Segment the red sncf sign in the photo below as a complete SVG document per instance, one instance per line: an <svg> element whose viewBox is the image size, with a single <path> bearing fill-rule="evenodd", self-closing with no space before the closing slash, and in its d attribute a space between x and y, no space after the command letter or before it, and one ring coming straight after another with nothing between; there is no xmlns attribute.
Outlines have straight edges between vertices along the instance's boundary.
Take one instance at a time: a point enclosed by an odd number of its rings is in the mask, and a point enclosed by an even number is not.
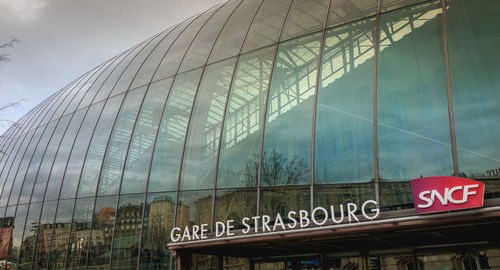
<svg viewBox="0 0 500 270"><path fill-rule="evenodd" d="M419 214L434 212L448 211L461 209L483 207L484 191L484 184L474 180L458 177L425 177L423 178L415 179L410 181L416 213Z"/></svg>

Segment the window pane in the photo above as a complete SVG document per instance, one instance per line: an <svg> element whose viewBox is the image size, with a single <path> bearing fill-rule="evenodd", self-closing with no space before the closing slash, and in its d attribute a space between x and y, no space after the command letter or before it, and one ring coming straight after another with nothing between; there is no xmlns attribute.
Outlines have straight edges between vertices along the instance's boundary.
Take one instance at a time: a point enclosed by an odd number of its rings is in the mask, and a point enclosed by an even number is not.
<svg viewBox="0 0 500 270"><path fill-rule="evenodd" d="M60 200L58 206L56 218L53 227L53 232L51 244L49 259L49 269L63 269L65 265L66 254L67 250L68 242L70 236L72 216L75 202L74 200Z"/></svg>
<svg viewBox="0 0 500 270"><path fill-rule="evenodd" d="M0 260L8 260L9 250L12 244L13 233L15 222L16 206L10 206L6 208L5 215L3 215L4 213L0 214L3 218L2 229L2 233L1 238L2 242L0 242Z"/></svg>
<svg viewBox="0 0 500 270"><path fill-rule="evenodd" d="M451 154L445 72L443 53L443 42L441 18L441 8L439 2L432 2L384 14L380 17L380 47L378 73L378 118L379 158L380 178L384 180L411 179L424 176L443 175L453 175L453 170Z"/></svg>
<svg viewBox="0 0 500 270"><path fill-rule="evenodd" d="M278 185L310 183L310 170L312 126L314 93L316 84L317 64L320 42L320 35L316 34L280 44L276 61L274 67L268 100L262 161L261 184L269 186Z"/></svg>
<svg viewBox="0 0 500 270"><path fill-rule="evenodd" d="M180 67L179 72L182 72L205 65L218 35L230 15L241 1L229 1L221 7L218 6L214 7L217 11L205 24L201 29L190 46Z"/></svg>
<svg viewBox="0 0 500 270"><path fill-rule="evenodd" d="M95 196L98 182L98 180L106 147L112 128L114 122L125 94L121 94L112 98L108 99L94 131L88 151L86 154L78 190L78 197Z"/></svg>
<svg viewBox="0 0 500 270"><path fill-rule="evenodd" d="M264 1L251 25L242 49L243 52L247 52L259 48L276 43L278 41L281 30L284 23L285 17L292 0L264 0Z"/></svg>
<svg viewBox="0 0 500 270"><path fill-rule="evenodd" d="M381 7L381 12L385 12L403 7L404 7L415 4L417 3L427 1L425 0L380 0L382 4Z"/></svg>
<svg viewBox="0 0 500 270"><path fill-rule="evenodd" d="M327 31L324 43L318 92L315 140L315 169L314 178L315 183L368 181L373 179L373 88L374 50L373 39L375 28L375 20L365 20Z"/></svg>
<svg viewBox="0 0 500 270"><path fill-rule="evenodd" d="M497 18L500 11L500 2L491 0L478 0L476 1L448 1L447 14L447 24L449 44L453 105L460 173L472 178L500 178L500 128L498 124L500 120L500 79L498 75L498 63L500 59L500 54L497 41L500 41L500 23Z"/></svg>
<svg viewBox="0 0 500 270"><path fill-rule="evenodd" d="M330 8L327 23L327 27L346 23L362 18L370 16L375 15L377 8L377 0L331 0Z"/></svg>
<svg viewBox="0 0 500 270"><path fill-rule="evenodd" d="M51 169L49 181L47 185L47 190L52 192L46 192L45 196L45 200L56 200L59 196L59 192L61 187L65 169L68 161L72 146L74 144L77 133L85 115L87 109L83 109L74 113L74 115L71 120L59 145L58 144L57 154L55 159L51 166Z"/></svg>
<svg viewBox="0 0 500 270"><path fill-rule="evenodd" d="M111 196L107 197L98 197L95 204L94 214L92 224L92 228L88 260L88 265L89 269L104 269L108 268L111 249L111 243L113 235L113 229L116 213L116 208L117 196Z"/></svg>
<svg viewBox="0 0 500 270"><path fill-rule="evenodd" d="M215 221L226 223L227 220L234 220L233 224L236 229L244 228L241 222L244 217L251 217L256 215L257 207L256 208L257 200L257 193L256 189L226 189L224 190L217 190L215 206ZM249 223L253 223L251 219Z"/></svg>
<svg viewBox="0 0 500 270"><path fill-rule="evenodd" d="M171 89L163 114L156 141L153 158L148 191L150 192L157 191L175 190L177 188L181 159L183 150L187 127L192 108L195 95L202 72L202 68L177 75Z"/></svg>
<svg viewBox="0 0 500 270"><path fill-rule="evenodd" d="M70 198L74 198L76 195L78 183L85 158L94 129L97 125L100 113L101 113L104 105L104 101L91 105L81 126L72 149L66 169L60 197L61 199Z"/></svg>
<svg viewBox="0 0 500 270"><path fill-rule="evenodd" d="M160 64L154 76L153 80L157 80L165 78L176 75L182 60L185 54L196 35L200 29L210 17L215 10L210 10L195 18L189 26L183 31L172 45Z"/></svg>
<svg viewBox="0 0 500 270"><path fill-rule="evenodd" d="M139 255L138 249L139 245L142 222L142 215L144 200L144 195L140 194L136 195L121 196L118 207L115 225L112 256L111 268L116 269L124 269L131 268L136 265Z"/></svg>
<svg viewBox="0 0 500 270"><path fill-rule="evenodd" d="M92 216L94 203L94 198L89 198L85 199L79 199L76 201L72 223L73 224L69 238L67 249L66 269L79 269L79 267L84 267L86 263L87 251L89 246L90 234L90 228L92 220Z"/></svg>
<svg viewBox="0 0 500 270"><path fill-rule="evenodd" d="M176 221L175 226L178 227L183 228L186 226L208 224L208 228L211 228L212 200L212 190L201 190L199 191L187 191L179 192Z"/></svg>
<svg viewBox="0 0 500 270"><path fill-rule="evenodd" d="M134 132L130 142L125 165L123 178L122 182L121 193L126 193L145 192L151 158L153 153L153 148L157 133L161 116L173 79L171 78L156 82L150 85L140 112L134 128Z"/></svg>
<svg viewBox="0 0 500 270"><path fill-rule="evenodd" d="M380 206L382 211L388 211L399 210L403 209L414 208L413 199L410 184L409 182L395 182L391 183L379 183L380 195Z"/></svg>
<svg viewBox="0 0 500 270"><path fill-rule="evenodd" d="M128 148L126 147L129 143L133 128L135 124L137 117L146 89L146 87L141 87L141 88L128 92L122 105L116 120L113 126L113 130L109 139L107 146L102 169L98 192L99 195L108 195L117 194L119 191L119 187L125 161L125 157Z"/></svg>
<svg viewBox="0 0 500 270"><path fill-rule="evenodd" d="M43 200L45 193L48 179L50 174L51 168L55 158L57 149L72 115L67 115L58 120L55 121L59 121L56 128L51 137L50 141L42 158L42 162L37 175L36 181L31 200L33 202L38 202Z"/></svg>
<svg viewBox="0 0 500 270"><path fill-rule="evenodd" d="M44 202L37 233L36 255L35 262L35 269L46 269L48 264L48 258L49 250L52 238L52 229L55 216L56 212L57 201L51 201L47 202Z"/></svg>
<svg viewBox="0 0 500 270"><path fill-rule="evenodd" d="M321 30L324 24L326 13L328 12L329 0L294 0L287 16L281 38L282 41Z"/></svg>
<svg viewBox="0 0 500 270"><path fill-rule="evenodd" d="M237 7L228 20L218 38L212 50L208 63L212 63L238 54L240 50L250 25L259 7L263 0L255 0L253 1L244 1Z"/></svg>
<svg viewBox="0 0 500 270"><path fill-rule="evenodd" d="M180 185L180 189L197 189L214 187L215 170L220 134L227 96L233 73L236 59L232 58L206 67L203 77L200 84L190 123L185 150Z"/></svg>
<svg viewBox="0 0 500 270"><path fill-rule="evenodd" d="M240 56L228 101L222 138L222 143L220 151L219 166L217 183L217 187L234 187L257 186L257 178L261 137L261 132L265 108L265 101L267 94L271 69L275 51L275 47L270 47Z"/></svg>
<svg viewBox="0 0 500 270"><path fill-rule="evenodd" d="M42 203L34 203L30 204L25 226L24 233L21 245L19 262L18 269L32 269L32 262L34 257L35 247L37 232L39 228L39 220L41 211Z"/></svg>
<svg viewBox="0 0 500 270"><path fill-rule="evenodd" d="M25 223L29 205L26 204L17 206L16 215L13 223L14 227L12 229L11 243L9 252L8 261L16 263L19 258L20 254L20 250Z"/></svg>
<svg viewBox="0 0 500 270"><path fill-rule="evenodd" d="M273 219L279 213L285 223L288 223L288 214L291 210L299 214L299 210L310 210L310 186L295 186L293 187L284 187L262 188L260 211L260 215L269 215Z"/></svg>
<svg viewBox="0 0 500 270"><path fill-rule="evenodd" d="M140 269L168 269L170 260L170 252L167 246L169 239L170 232L173 227L174 219L176 192L171 192L169 193L165 193L149 194L147 198L147 202L145 210L143 227L140 265Z"/></svg>
<svg viewBox="0 0 500 270"><path fill-rule="evenodd" d="M367 200L376 200L375 190L375 186L374 182L369 184L354 184L332 185L314 185L314 207L321 207L330 210L330 206L334 206L334 210L336 215L336 219L341 218L336 214L341 210L339 210L341 203L343 206L344 213L347 214L347 203L356 203L359 207ZM357 209L359 214L361 209Z"/></svg>

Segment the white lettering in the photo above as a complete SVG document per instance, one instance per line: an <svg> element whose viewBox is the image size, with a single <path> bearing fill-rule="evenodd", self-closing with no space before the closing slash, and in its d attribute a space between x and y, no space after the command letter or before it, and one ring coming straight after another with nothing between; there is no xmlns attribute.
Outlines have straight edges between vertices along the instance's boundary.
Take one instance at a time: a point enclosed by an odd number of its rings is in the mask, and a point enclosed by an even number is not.
<svg viewBox="0 0 500 270"><path fill-rule="evenodd" d="M291 215L295 215L298 214L294 211L290 211L288 214L288 218L292 221L293 225L289 224L288 225L289 228L292 229L297 225L297 220Z"/></svg>
<svg viewBox="0 0 500 270"><path fill-rule="evenodd" d="M247 234L250 230L251 229L250 225L246 222L250 220L250 218L246 217L245 216L242 220L242 223L245 227L246 228L242 230L242 233Z"/></svg>
<svg viewBox="0 0 500 270"><path fill-rule="evenodd" d="M230 230L235 227L231 224L235 221L233 220L229 220L226 222L227 226L227 235L229 236L233 236L234 234L235 233L231 233Z"/></svg>
<svg viewBox="0 0 500 270"><path fill-rule="evenodd" d="M310 223L310 219L308 217L308 212L305 210L299 210L300 227L302 228L305 227L309 226Z"/></svg>
<svg viewBox="0 0 500 270"><path fill-rule="evenodd" d="M328 219L328 213L326 209L322 207L318 207L314 208L311 215L311 219L313 223L319 226L320 226L326 223ZM316 211L318 211L319 210L323 212L324 220L322 222L318 222L316 219Z"/></svg>
<svg viewBox="0 0 500 270"><path fill-rule="evenodd" d="M349 222L351 222L351 217L352 215L353 219L359 222L359 220L356 216L355 213L357 210L357 205L353 203L348 203L347 206L348 215L349 219Z"/></svg>
<svg viewBox="0 0 500 270"><path fill-rule="evenodd" d="M225 224L222 222L216 222L216 237L219 237L223 235L225 230ZM222 230L220 231L219 232L219 227L222 227Z"/></svg>
<svg viewBox="0 0 500 270"><path fill-rule="evenodd" d="M376 201L372 200L368 200L364 202L361 209L362 211L362 215L367 219L372 220L378 217L380 213L380 209L378 208L370 209L370 212L374 212L376 213L372 216L368 216L366 212L367 203L368 204L374 204L376 208L378 204Z"/></svg>
<svg viewBox="0 0 500 270"><path fill-rule="evenodd" d="M179 241L181 236L180 237L180 233L179 233L181 229L177 227L174 227L171 232L171 239L174 243L175 242Z"/></svg>
<svg viewBox="0 0 500 270"><path fill-rule="evenodd" d="M286 230L286 228L280 214L278 212L277 214L273 228L273 231L276 231L276 228L279 224L282 228L282 230Z"/></svg>
<svg viewBox="0 0 500 270"><path fill-rule="evenodd" d="M258 232L258 221L260 218L260 216L255 216L251 218L254 220L254 224L255 232Z"/></svg>
<svg viewBox="0 0 500 270"><path fill-rule="evenodd" d="M270 221L270 216L266 215L263 215L262 218L262 232L271 231L270 226L269 228L268 224Z"/></svg>
<svg viewBox="0 0 500 270"><path fill-rule="evenodd" d="M331 217L333 222L337 224L341 223L343 221L344 217L343 205L341 204L340 203L339 210L340 216L339 220L336 220L335 217L334 207L332 204L330 207Z"/></svg>
<svg viewBox="0 0 500 270"><path fill-rule="evenodd" d="M205 239L209 238L204 234L207 233L208 233L208 224L202 224L201 227L201 239Z"/></svg>
<svg viewBox="0 0 500 270"><path fill-rule="evenodd" d="M186 226L184 230L183 235L181 239L181 241L185 241L184 237L185 238L186 237L190 242L191 240L191 238L188 226Z"/></svg>
<svg viewBox="0 0 500 270"><path fill-rule="evenodd" d="M199 240L198 233L198 232L200 228L198 225L193 225L193 240Z"/></svg>

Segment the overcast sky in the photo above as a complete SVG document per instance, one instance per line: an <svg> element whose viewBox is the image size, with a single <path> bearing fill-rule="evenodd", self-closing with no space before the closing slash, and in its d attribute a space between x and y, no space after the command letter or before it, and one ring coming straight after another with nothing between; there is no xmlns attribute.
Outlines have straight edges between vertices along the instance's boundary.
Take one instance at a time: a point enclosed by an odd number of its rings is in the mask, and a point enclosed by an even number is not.
<svg viewBox="0 0 500 270"><path fill-rule="evenodd" d="M25 98L21 106L0 112L0 119L16 120L57 90L97 65L153 35L166 29L225 0L0 0L0 42L6 41L13 35L21 41L15 48L0 52L10 54L10 61L0 65L0 105ZM0 125L0 136L8 128Z"/></svg>

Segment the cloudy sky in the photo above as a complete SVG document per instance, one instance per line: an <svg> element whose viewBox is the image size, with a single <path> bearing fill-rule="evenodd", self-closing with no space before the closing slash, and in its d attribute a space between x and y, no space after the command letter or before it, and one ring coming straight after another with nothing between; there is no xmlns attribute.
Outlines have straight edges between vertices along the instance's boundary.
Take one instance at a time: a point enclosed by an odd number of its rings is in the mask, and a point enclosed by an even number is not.
<svg viewBox="0 0 500 270"><path fill-rule="evenodd" d="M17 37L21 42L14 48L1 51L10 55L10 61L0 65L0 106L21 99L25 99L19 107L0 111L0 119L17 120L44 99L85 72L115 55L189 17L204 11L212 6L226 0L0 0L0 42L8 41L11 36ZM5 124L0 127L0 135L8 128Z"/></svg>

